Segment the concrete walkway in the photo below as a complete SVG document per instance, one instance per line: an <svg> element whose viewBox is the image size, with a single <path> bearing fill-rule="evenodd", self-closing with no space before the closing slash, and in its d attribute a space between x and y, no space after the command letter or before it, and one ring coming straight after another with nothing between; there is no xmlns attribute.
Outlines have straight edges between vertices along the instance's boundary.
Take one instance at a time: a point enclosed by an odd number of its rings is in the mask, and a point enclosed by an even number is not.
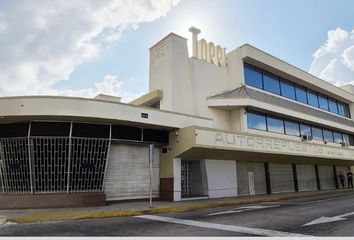
<svg viewBox="0 0 354 240"><path fill-rule="evenodd" d="M31 223L43 221L61 221L68 220L89 219L100 218L119 217L151 214L168 213L190 211L200 209L239 205L246 204L253 204L263 202L270 202L289 199L309 197L324 195L332 195L352 192L352 190L346 189L327 190L308 192L285 193L268 195L246 196L242 197L211 199L201 199L176 202L154 201L153 204L153 208L149 208L149 201L133 201L110 204L105 206L97 207L67 208L43 209L15 210L0 210L0 224L12 222L19 223Z"/></svg>

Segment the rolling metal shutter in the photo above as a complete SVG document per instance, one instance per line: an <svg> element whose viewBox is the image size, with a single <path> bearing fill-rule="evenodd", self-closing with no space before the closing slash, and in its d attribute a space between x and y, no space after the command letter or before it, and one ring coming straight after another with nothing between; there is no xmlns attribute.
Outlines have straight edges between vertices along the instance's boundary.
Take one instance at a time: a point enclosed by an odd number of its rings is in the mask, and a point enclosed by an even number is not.
<svg viewBox="0 0 354 240"><path fill-rule="evenodd" d="M294 182L292 166L291 164L274 164L270 163L269 165L270 173L271 187L272 193L289 192L293 192L295 191L294 186Z"/></svg>
<svg viewBox="0 0 354 240"><path fill-rule="evenodd" d="M333 170L333 166L318 165L318 169L320 181L321 189L336 189L334 176Z"/></svg>
<svg viewBox="0 0 354 240"><path fill-rule="evenodd" d="M316 174L314 165L296 165L297 175L297 176L299 191L304 191L317 190Z"/></svg>
<svg viewBox="0 0 354 240"><path fill-rule="evenodd" d="M238 195L249 195L249 185L248 172L253 172L254 174L255 193L258 194L265 194L266 192L266 184L264 167L264 163L242 162L238 162L236 163L237 173L237 183Z"/></svg>
<svg viewBox="0 0 354 240"><path fill-rule="evenodd" d="M104 189L107 201L128 199L149 198L149 148L145 146L127 145L117 144L112 144L110 148L107 170L105 180ZM153 176L152 183L153 197L159 197L159 166L160 162L159 149L155 148L153 164Z"/></svg>

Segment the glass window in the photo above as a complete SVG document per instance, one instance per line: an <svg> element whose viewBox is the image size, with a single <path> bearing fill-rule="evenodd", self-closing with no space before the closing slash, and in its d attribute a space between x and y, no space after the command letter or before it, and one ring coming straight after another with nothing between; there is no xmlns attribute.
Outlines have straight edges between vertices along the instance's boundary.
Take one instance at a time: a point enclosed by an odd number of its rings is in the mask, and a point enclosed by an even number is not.
<svg viewBox="0 0 354 240"><path fill-rule="evenodd" d="M333 99L328 98L330 99L328 99L329 105L329 110L330 112L338 114L338 110L336 101Z"/></svg>
<svg viewBox="0 0 354 240"><path fill-rule="evenodd" d="M327 97L319 94L318 97L319 102L319 106L320 108L328 111L329 110L328 101Z"/></svg>
<svg viewBox="0 0 354 240"><path fill-rule="evenodd" d="M345 133L342 133L343 138L343 142L344 142L350 145L353 145L353 140L352 136Z"/></svg>
<svg viewBox="0 0 354 240"><path fill-rule="evenodd" d="M321 130L321 128L313 127L312 128L313 139L318 140L323 140L322 128Z"/></svg>
<svg viewBox="0 0 354 240"><path fill-rule="evenodd" d="M247 114L247 118L248 128L262 130L266 130L266 119L265 115L261 114L251 113L253 112L248 112Z"/></svg>
<svg viewBox="0 0 354 240"><path fill-rule="evenodd" d="M331 142L333 142L333 136L332 131L324 129L323 130L323 135L324 141Z"/></svg>
<svg viewBox="0 0 354 240"><path fill-rule="evenodd" d="M272 74L266 73L264 73L263 76L264 90L280 95L280 85L278 77Z"/></svg>
<svg viewBox="0 0 354 240"><path fill-rule="evenodd" d="M307 98L306 89L303 87L298 85L297 84L295 88L296 96L296 100L303 103L307 104Z"/></svg>
<svg viewBox="0 0 354 240"><path fill-rule="evenodd" d="M315 107L319 107L317 93L313 91L309 90L307 90L308 104Z"/></svg>
<svg viewBox="0 0 354 240"><path fill-rule="evenodd" d="M337 143L341 143L343 141L342 138L342 134L338 132L333 131L334 142Z"/></svg>
<svg viewBox="0 0 354 240"><path fill-rule="evenodd" d="M263 89L262 76L261 70L258 69L249 65L245 65L244 67L245 79L246 84L252 86L262 89Z"/></svg>
<svg viewBox="0 0 354 240"><path fill-rule="evenodd" d="M350 117L350 113L349 106L346 104L344 104L344 109L345 115L346 117Z"/></svg>
<svg viewBox="0 0 354 240"><path fill-rule="evenodd" d="M296 100L295 99L295 88L294 84L283 80L281 80L280 83L281 91L281 95L290 99Z"/></svg>
<svg viewBox="0 0 354 240"><path fill-rule="evenodd" d="M342 103L338 101L337 104L338 102L337 106L338 104L338 111L339 115L347 117L349 117L349 109L347 104L343 103Z"/></svg>
<svg viewBox="0 0 354 240"><path fill-rule="evenodd" d="M312 135L311 133L311 129L310 125L305 124L301 123L300 124L300 132L301 136L303 135L307 135L311 136Z"/></svg>
<svg viewBox="0 0 354 240"><path fill-rule="evenodd" d="M277 133L281 133L284 134L284 124L283 120L278 118L270 117L267 116L267 127L268 131Z"/></svg>
<svg viewBox="0 0 354 240"><path fill-rule="evenodd" d="M298 136L300 135L299 128L299 124L297 122L289 121L284 121L285 127L285 133L288 135Z"/></svg>

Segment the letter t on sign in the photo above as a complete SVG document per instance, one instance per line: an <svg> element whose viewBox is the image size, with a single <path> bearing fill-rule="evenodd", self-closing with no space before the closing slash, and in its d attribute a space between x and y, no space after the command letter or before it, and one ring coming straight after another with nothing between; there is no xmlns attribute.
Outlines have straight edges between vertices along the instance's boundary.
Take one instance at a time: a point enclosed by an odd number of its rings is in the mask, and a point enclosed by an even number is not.
<svg viewBox="0 0 354 240"><path fill-rule="evenodd" d="M193 53L193 57L198 57L198 37L197 37L200 32L201 34L201 30L198 29L192 26L192 27L189 28L189 30L192 34L192 43Z"/></svg>

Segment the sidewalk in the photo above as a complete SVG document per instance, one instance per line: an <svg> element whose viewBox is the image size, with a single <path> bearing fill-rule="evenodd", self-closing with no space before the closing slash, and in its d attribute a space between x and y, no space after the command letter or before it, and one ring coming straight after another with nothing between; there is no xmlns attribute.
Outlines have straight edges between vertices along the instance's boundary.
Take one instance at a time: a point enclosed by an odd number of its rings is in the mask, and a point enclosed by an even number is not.
<svg viewBox="0 0 354 240"><path fill-rule="evenodd" d="M0 225L6 222L23 223L31 223L45 221L57 221L70 220L89 219L132 216L151 214L171 213L178 212L191 211L201 209L230 206L235 206L245 204L253 204L263 202L269 202L299 198L320 196L340 194L352 192L352 190L344 189L336 190L327 190L308 192L285 193L268 195L247 196L241 197L212 199L192 200L176 202L154 201L153 204L153 208L149 208L149 201L136 201L116 203L109 205L99 207L67 208L43 209L17 210L0 210Z"/></svg>

